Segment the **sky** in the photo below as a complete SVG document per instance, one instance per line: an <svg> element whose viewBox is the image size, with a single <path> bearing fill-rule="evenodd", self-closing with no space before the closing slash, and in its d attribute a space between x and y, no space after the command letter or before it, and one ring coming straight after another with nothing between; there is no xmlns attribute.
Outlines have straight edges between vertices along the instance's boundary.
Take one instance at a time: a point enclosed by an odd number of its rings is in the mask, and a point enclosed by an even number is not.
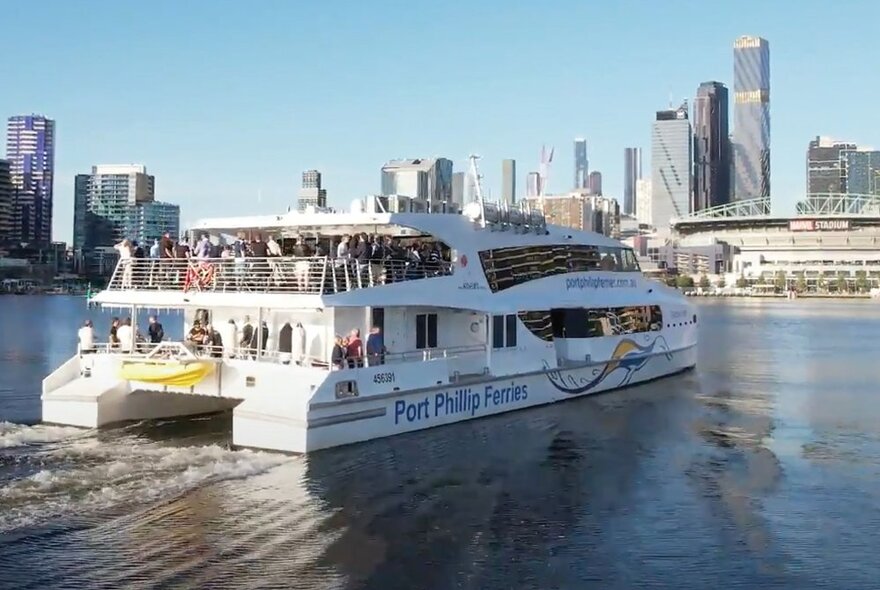
<svg viewBox="0 0 880 590"><path fill-rule="evenodd" d="M716 79L732 87L734 38L746 34L767 37L771 54L771 188L774 212L791 212L805 189L805 155L808 141L819 134L880 147L876 34L880 3L867 0L737 0L588 0L528 1L448 0L443 2L228 0L76 1L44 0L37 4L0 0L2 46L17 49L0 62L0 117L41 112L57 121L54 239L71 240L74 176L97 164L140 163L156 176L156 199L180 204L184 225L203 217L282 212L295 203L303 169L321 169L331 206L347 207L353 199L380 192L380 166L391 158L444 156L453 160L456 171L466 170L468 154L480 154L485 193L500 195L501 159L517 160L517 193L524 194L526 172L537 169L542 145L556 148L547 190L562 193L573 185L573 138L587 137L590 169L602 171L604 194L622 197L625 146L644 148L644 174L650 175L650 130L655 111L694 95L700 82Z"/></svg>

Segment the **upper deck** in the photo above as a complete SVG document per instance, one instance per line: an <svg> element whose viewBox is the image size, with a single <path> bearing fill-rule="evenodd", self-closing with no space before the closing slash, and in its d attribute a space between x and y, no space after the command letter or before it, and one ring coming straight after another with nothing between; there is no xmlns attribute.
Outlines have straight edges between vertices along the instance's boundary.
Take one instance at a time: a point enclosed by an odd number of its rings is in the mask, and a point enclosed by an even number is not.
<svg viewBox="0 0 880 590"><path fill-rule="evenodd" d="M199 222L190 235L208 235L215 248L226 245L222 256L165 258L120 260L107 289L94 299L105 305L137 305L151 307L211 306L314 307L340 306L427 305L483 310L500 306L513 309L517 300L545 278L580 273L639 273L634 253L615 240L598 234L539 224L486 223L460 214L289 213L283 216L218 219ZM262 236L278 240L281 255L267 257L233 252L230 243ZM380 256L356 253L362 241L368 248L376 242L383 244ZM636 279L601 279L616 285L638 286ZM545 286L533 296L549 296ZM561 291L573 291L563 280ZM348 247L339 249L339 243L350 240ZM567 299L578 299L573 292Z"/></svg>

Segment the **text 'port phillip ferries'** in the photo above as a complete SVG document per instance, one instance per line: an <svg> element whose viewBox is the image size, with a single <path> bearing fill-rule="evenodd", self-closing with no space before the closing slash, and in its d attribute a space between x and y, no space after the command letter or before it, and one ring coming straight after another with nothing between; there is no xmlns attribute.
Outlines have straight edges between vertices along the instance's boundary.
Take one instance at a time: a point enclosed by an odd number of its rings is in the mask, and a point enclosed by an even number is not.
<svg viewBox="0 0 880 590"><path fill-rule="evenodd" d="M397 196L393 208L386 197L358 201L348 213L315 208L281 215L204 219L188 230L186 244L167 244L172 256L121 259L107 288L91 299L97 306L130 310L130 328L122 341L91 342L43 380L43 421L94 428L121 421L199 414L232 409L234 445L303 453L564 400L670 375L694 366L698 319L692 306L675 291L643 277L632 250L605 236L547 225L541 212L472 202L463 212ZM147 317L182 312L183 330L145 341Z"/></svg>

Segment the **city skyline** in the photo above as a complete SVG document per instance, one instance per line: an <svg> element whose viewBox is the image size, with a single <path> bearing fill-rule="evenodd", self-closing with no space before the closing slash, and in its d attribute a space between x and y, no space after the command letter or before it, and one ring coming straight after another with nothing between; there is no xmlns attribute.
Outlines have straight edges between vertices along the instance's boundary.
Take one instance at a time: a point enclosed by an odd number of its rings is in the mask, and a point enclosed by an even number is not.
<svg viewBox="0 0 880 590"><path fill-rule="evenodd" d="M456 172L466 169L466 156L473 151L484 156L485 185L498 195L503 157L519 160L518 184L526 178L522 171L537 170L540 144L567 146L580 132L590 140L590 167L604 171L604 192L622 200L624 179L618 156L625 146L649 147L649 121L659 105L689 97L700 80L716 79L733 88L732 43L742 34L759 35L773 43L773 203L791 211L804 192L803 151L807 141L818 134L849 138L860 144L880 144L879 132L862 124L873 116L869 105L853 100L846 110L832 109L835 90L865 76L857 61L863 53L845 39L869 37L880 8L850 2L817 20L821 4L805 1L793 15L778 7L750 1L717 6L718 17L694 34L693 22L668 5L588 6L562 2L538 13L518 5L505 10L500 27L494 5L476 3L466 24L444 11L430 14L420 8L386 19L382 2L356 8L340 23L326 6L243 7L230 3L208 24L198 17L208 4L195 2L183 7L160 0L146 12L108 3L89 17L76 7L51 0L41 6L41 32L54 43L33 45L31 60L13 60L0 66L6 79L15 80L0 97L2 117L39 111L59 122L54 193L55 239L70 241L74 175L96 161L146 161L162 181L164 198L180 203L187 223L210 214L241 215L243 202L266 214L295 206L301 170L316 168L323 172L332 206L343 207L352 199L379 190L375 171L393 155L441 154L453 159ZM598 86L593 78L571 82L571 65L561 58L576 45L576 21L602 22L589 49L590 63L619 63ZM417 64L439 57L451 64L476 55L479 67L466 73L463 83L436 87L415 76ZM379 34L418 46L399 85L386 85L379 66L397 52L362 42ZM82 63L100 63L119 72L121 86L136 85L142 90L129 98L103 91L101 72L81 69ZM553 164L547 189L551 194L571 189L572 159L560 157ZM801 78L798 66L820 36L840 49L811 63L816 76ZM326 71L319 93L285 93L305 72ZM494 88L528 73L530 84L500 105ZM452 48L431 33L453 26L475 40ZM491 49L503 37L528 32L529 46L500 53ZM667 33L689 39L686 44L659 44L649 32L662 23ZM31 46L27 27L11 27L6 41L14 46ZM30 22L25 7L12 5L3 12L10 22ZM80 32L95 23L106 28L105 33L86 42ZM160 31L134 48L127 40L148 30ZM252 92L267 80L279 85L280 92ZM643 57L647 48L660 59L648 66ZM858 7L857 23L848 17L847 4ZM142 85L143 71L153 72L150 84ZM358 85L356 105L346 88ZM357 130L358 141L348 141L349 130ZM216 29L230 30L220 42ZM255 43L252 30L264 31Z"/></svg>

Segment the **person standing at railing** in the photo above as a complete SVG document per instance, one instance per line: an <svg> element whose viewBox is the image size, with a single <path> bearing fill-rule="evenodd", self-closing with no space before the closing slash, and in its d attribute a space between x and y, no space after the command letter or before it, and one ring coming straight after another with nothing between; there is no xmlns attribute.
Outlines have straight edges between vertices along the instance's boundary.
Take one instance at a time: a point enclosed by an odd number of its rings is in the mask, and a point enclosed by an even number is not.
<svg viewBox="0 0 880 590"><path fill-rule="evenodd" d="M256 234L250 245L251 254L255 259L252 269L255 275L256 283L265 287L269 285L270 277L269 266L266 259L268 258L269 252L267 244L261 240L260 234Z"/></svg>
<svg viewBox="0 0 880 590"><path fill-rule="evenodd" d="M272 235L270 235L266 244L269 258L268 260L270 271L270 280L277 286L281 285L283 276L282 276L280 259L282 256L282 250L279 244Z"/></svg>
<svg viewBox="0 0 880 590"><path fill-rule="evenodd" d="M256 332L249 316L245 316L242 331L242 337L239 344L242 351L243 358L256 358Z"/></svg>
<svg viewBox="0 0 880 590"><path fill-rule="evenodd" d="M148 322L149 322L148 333L150 343L155 345L161 343L164 338L164 330L162 324L158 322L156 316L150 316Z"/></svg>
<svg viewBox="0 0 880 590"><path fill-rule="evenodd" d="M132 251L131 244L127 238L113 247L118 251L120 268L122 270L121 289L130 289L132 286Z"/></svg>
<svg viewBox="0 0 880 590"><path fill-rule="evenodd" d="M134 339L135 335L132 327L130 318L125 318L117 330L117 335L119 342L120 351L128 353L132 352L134 344Z"/></svg>
<svg viewBox="0 0 880 590"><path fill-rule="evenodd" d="M346 356L348 360L348 365L350 368L363 367L363 346L360 337L360 331L356 328L351 330L346 347Z"/></svg>
<svg viewBox="0 0 880 590"><path fill-rule="evenodd" d="M78 343L80 354L87 354L95 352L94 339L94 330L92 320L86 320L78 332Z"/></svg>
<svg viewBox="0 0 880 590"><path fill-rule="evenodd" d="M211 250L211 243L208 235L203 233L195 248L195 257L201 259L206 259L210 258Z"/></svg>
<svg viewBox="0 0 880 590"><path fill-rule="evenodd" d="M384 337L379 326L373 326L367 338L366 347L368 365L372 366L384 364L384 358L386 353L386 349L384 343Z"/></svg>
<svg viewBox="0 0 880 590"><path fill-rule="evenodd" d="M111 321L109 332L109 344L110 348L117 348L119 345L118 330L120 322L119 317L113 317Z"/></svg>

